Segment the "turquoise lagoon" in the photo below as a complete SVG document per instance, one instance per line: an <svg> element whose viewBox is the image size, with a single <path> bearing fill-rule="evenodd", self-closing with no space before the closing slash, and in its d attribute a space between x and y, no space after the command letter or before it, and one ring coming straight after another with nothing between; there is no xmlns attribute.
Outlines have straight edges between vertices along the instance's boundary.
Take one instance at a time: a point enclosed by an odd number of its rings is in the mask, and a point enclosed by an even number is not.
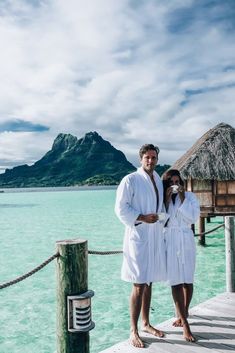
<svg viewBox="0 0 235 353"><path fill-rule="evenodd" d="M22 190L1 193L0 200L0 235L1 245L0 268L0 283L10 280L29 271L55 253L55 242L59 240L79 238L88 239L88 249L93 250L122 250L123 227L114 214L115 189L62 189L46 189L35 192ZM1 311L0 353L56 353L56 295L55 260L48 266L24 281L0 291ZM89 289L95 290L95 295L92 300L92 316L96 326L90 333L91 347L91 353L96 353L128 337L129 331L129 301L130 285L120 280L121 255L111 255L107 256L89 255ZM219 229L207 237L207 247L197 246L197 268L195 282L195 291L192 305L199 303L217 294L225 291L225 255L223 230ZM154 284L151 311L151 319L153 323L157 324L171 317L174 313L169 287L164 284ZM211 229L222 222L223 218L215 218L206 228Z"/></svg>

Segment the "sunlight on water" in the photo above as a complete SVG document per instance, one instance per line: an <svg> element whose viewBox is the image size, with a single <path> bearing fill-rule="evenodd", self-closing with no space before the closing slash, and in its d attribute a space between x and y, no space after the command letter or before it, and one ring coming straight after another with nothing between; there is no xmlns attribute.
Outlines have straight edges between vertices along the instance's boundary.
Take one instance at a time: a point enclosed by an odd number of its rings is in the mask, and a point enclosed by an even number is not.
<svg viewBox="0 0 235 353"><path fill-rule="evenodd" d="M1 252L0 261L0 283L11 280L33 268L55 253L55 244L56 240L80 238L88 240L88 249L93 250L122 250L123 227L117 219L113 211L115 196L115 190L85 190L79 191L2 193L0 199ZM13 286L0 291L1 311L0 353L56 353L56 303L55 262L51 262L48 266L24 281ZM96 353L128 337L129 329L129 299L130 285L120 280L121 255L100 256L96 255L89 255L89 289L95 290L95 296L92 300L92 316L96 326L90 333L91 341L91 353ZM193 305L203 301L225 290L225 255L223 230L220 229L207 237L207 247L197 247L197 267ZM153 290L151 320L155 325L171 317L174 312L169 288L163 284L155 284ZM213 229L223 218L212 219L212 223L207 225L207 229Z"/></svg>

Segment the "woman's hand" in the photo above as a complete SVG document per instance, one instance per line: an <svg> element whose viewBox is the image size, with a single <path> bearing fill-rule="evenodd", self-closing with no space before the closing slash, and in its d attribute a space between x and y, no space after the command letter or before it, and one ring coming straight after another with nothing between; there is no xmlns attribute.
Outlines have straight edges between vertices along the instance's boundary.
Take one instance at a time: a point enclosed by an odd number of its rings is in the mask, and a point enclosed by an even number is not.
<svg viewBox="0 0 235 353"><path fill-rule="evenodd" d="M167 188L166 193L166 200L165 204L167 210L172 197L173 191L172 187L171 186Z"/></svg>
<svg viewBox="0 0 235 353"><path fill-rule="evenodd" d="M178 192L181 202L183 203L183 202L185 198L185 190L183 186L181 185L179 185Z"/></svg>

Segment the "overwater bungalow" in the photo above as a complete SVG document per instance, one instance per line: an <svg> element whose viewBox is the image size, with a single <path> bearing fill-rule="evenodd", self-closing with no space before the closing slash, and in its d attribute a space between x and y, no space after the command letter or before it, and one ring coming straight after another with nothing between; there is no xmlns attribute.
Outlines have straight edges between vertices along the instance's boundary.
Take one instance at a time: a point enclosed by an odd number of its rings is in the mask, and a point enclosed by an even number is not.
<svg viewBox="0 0 235 353"><path fill-rule="evenodd" d="M172 168L179 170L185 182L186 190L194 192L197 196L200 202L200 208L201 210L199 226L199 233L203 233L205 229L205 218L216 216L220 216L235 215L235 129L231 126L224 123L220 123L208 131L200 138L196 142L184 155L175 162ZM201 236L200 241L201 245L205 243L205 238Z"/></svg>

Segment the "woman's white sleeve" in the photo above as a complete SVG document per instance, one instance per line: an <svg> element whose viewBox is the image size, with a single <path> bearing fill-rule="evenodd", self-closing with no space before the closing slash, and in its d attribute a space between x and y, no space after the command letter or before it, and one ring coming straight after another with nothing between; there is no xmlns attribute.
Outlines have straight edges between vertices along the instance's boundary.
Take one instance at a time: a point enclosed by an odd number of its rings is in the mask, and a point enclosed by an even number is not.
<svg viewBox="0 0 235 353"><path fill-rule="evenodd" d="M199 217L200 213L200 205L198 200L194 194L190 192L191 193L186 193L184 202L181 205L178 210L178 211L183 219L185 221L192 224L196 222Z"/></svg>

